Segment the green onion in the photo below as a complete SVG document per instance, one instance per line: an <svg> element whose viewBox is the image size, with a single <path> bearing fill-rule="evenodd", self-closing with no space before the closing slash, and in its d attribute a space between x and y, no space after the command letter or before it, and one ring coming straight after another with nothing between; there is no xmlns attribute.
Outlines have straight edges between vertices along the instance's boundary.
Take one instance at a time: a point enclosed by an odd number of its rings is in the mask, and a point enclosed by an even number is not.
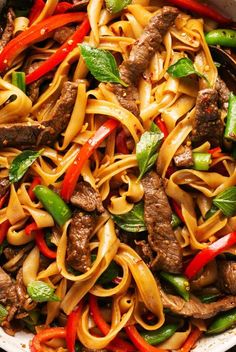
<svg viewBox="0 0 236 352"><path fill-rule="evenodd" d="M225 132L224 133L224 137L235 142L236 140L236 96L231 92L229 99L229 103L227 116Z"/></svg>
<svg viewBox="0 0 236 352"><path fill-rule="evenodd" d="M26 91L25 74L24 72L12 72L12 84L19 88L20 89L25 93Z"/></svg>
<svg viewBox="0 0 236 352"><path fill-rule="evenodd" d="M231 186L222 192L217 195L213 200L213 204L219 209L220 209L225 216L230 217L235 215L236 213L236 186Z"/></svg>
<svg viewBox="0 0 236 352"><path fill-rule="evenodd" d="M172 217L171 222L172 228L174 229L181 225L182 222L181 221L179 217L174 213L172 213Z"/></svg>
<svg viewBox="0 0 236 352"><path fill-rule="evenodd" d="M194 152L193 155L193 160L194 164L193 168L196 170L201 171L207 171L209 169L211 162L211 154L209 153L204 153Z"/></svg>

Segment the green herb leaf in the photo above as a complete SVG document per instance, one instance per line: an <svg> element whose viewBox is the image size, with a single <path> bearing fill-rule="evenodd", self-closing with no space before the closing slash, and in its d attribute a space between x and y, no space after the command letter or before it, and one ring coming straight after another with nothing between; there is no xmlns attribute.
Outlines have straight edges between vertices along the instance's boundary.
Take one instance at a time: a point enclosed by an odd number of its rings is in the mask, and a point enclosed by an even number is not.
<svg viewBox="0 0 236 352"><path fill-rule="evenodd" d="M13 183L19 181L24 175L28 169L43 151L44 150L36 151L26 150L24 151L14 158L10 167L9 174L9 179L11 183Z"/></svg>
<svg viewBox="0 0 236 352"><path fill-rule="evenodd" d="M152 121L150 128L150 132L161 133L161 131L157 125L153 122Z"/></svg>
<svg viewBox="0 0 236 352"><path fill-rule="evenodd" d="M106 4L106 7L111 13L115 13L119 12L129 5L132 1L133 0L105 0Z"/></svg>
<svg viewBox="0 0 236 352"><path fill-rule="evenodd" d="M188 76L192 74L195 74L202 78L206 80L209 86L210 86L210 83L206 76L195 70L193 63L189 58L183 58L179 60L174 64L169 67L167 71L173 78L179 78Z"/></svg>
<svg viewBox="0 0 236 352"><path fill-rule="evenodd" d="M27 291L32 300L36 301L37 302L43 302L56 301L60 301L60 299L54 293L54 289L52 288L47 284L41 281L33 281L29 283L27 287Z"/></svg>
<svg viewBox="0 0 236 352"><path fill-rule="evenodd" d="M236 186L233 186L226 189L226 190L218 194L213 200L213 204L221 210L225 216L230 217L235 215L236 213Z"/></svg>
<svg viewBox="0 0 236 352"><path fill-rule="evenodd" d="M98 279L96 283L101 285L109 283L111 283L113 279L119 276L119 266L115 263L117 262L112 261L109 265L108 267L102 274Z"/></svg>
<svg viewBox="0 0 236 352"><path fill-rule="evenodd" d="M8 313L7 309L2 305L0 303L0 323L7 317Z"/></svg>
<svg viewBox="0 0 236 352"><path fill-rule="evenodd" d="M121 80L118 68L115 59L112 54L108 51L103 50L94 48L86 44L81 44L80 47L82 55L88 68L92 74L98 81L105 82L119 83L126 87L127 87L127 84Z"/></svg>
<svg viewBox="0 0 236 352"><path fill-rule="evenodd" d="M156 132L146 132L142 135L140 140L137 144L136 149L136 155L140 172L139 179L141 179L146 172L150 170L156 161L157 159L158 153L157 155L157 150L160 145L162 141L164 136L162 132L160 130Z"/></svg>
<svg viewBox="0 0 236 352"><path fill-rule="evenodd" d="M115 223L122 229L128 232L142 232L146 230L146 227L144 219L144 206L142 202L136 204L131 211L125 214L119 215L114 215L112 216Z"/></svg>

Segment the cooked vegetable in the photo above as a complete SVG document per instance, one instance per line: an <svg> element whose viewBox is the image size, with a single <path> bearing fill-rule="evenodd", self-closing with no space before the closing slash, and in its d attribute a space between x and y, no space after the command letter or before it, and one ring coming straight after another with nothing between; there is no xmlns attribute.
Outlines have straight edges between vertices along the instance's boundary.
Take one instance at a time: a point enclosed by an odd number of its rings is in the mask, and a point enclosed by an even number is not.
<svg viewBox="0 0 236 352"><path fill-rule="evenodd" d="M121 228L126 231L131 232L142 232L146 230L146 227L144 219L144 206L142 202L135 204L131 211L127 213L120 215L113 215L113 219L116 224Z"/></svg>
<svg viewBox="0 0 236 352"><path fill-rule="evenodd" d="M191 155L193 155L193 161L194 163L193 168L196 170L203 171L207 171L209 169L211 162L211 154L209 153L203 153L195 152Z"/></svg>
<svg viewBox="0 0 236 352"><path fill-rule="evenodd" d="M200 338L202 334L202 333L197 327L193 327L191 332L186 341L185 341L183 345L179 351L182 352L189 352L193 348L195 344Z"/></svg>
<svg viewBox="0 0 236 352"><path fill-rule="evenodd" d="M113 279L114 279L119 276L119 267L113 260L109 265L108 267L102 274L98 279L96 283L101 285L109 283L111 283Z"/></svg>
<svg viewBox="0 0 236 352"><path fill-rule="evenodd" d="M155 345L159 344L163 342L169 338L175 333L178 328L179 325L177 324L167 324L158 329L153 331L149 331L141 332L140 334L145 340L147 342L151 345Z"/></svg>
<svg viewBox="0 0 236 352"><path fill-rule="evenodd" d="M70 209L67 204L63 201L59 195L47 187L42 185L39 185L34 188L34 192L37 198L38 198L45 208L52 216L55 220L59 226L63 226L67 220L68 221L71 218L72 214Z"/></svg>
<svg viewBox="0 0 236 352"><path fill-rule="evenodd" d="M229 140L236 141L236 95L235 95L231 92L229 99L229 103L227 115L226 124L224 135L225 138Z"/></svg>
<svg viewBox="0 0 236 352"><path fill-rule="evenodd" d="M182 222L181 221L179 217L174 213L172 213L172 217L171 222L172 228L174 229L181 225Z"/></svg>
<svg viewBox="0 0 236 352"><path fill-rule="evenodd" d="M146 172L150 170L155 163L157 159L158 153L157 155L157 150L160 145L162 141L164 136L162 132L150 132L146 131L141 137L140 141L137 143L136 148L136 155L140 172L139 179L141 179Z"/></svg>
<svg viewBox="0 0 236 352"><path fill-rule="evenodd" d="M3 320L7 317L8 313L7 309L1 304L0 305L0 322L1 324Z"/></svg>
<svg viewBox="0 0 236 352"><path fill-rule="evenodd" d="M33 281L29 283L27 287L27 292L31 298L33 300L37 302L44 302L57 301L61 300L54 294L54 289L52 288L47 284L41 281Z"/></svg>
<svg viewBox="0 0 236 352"><path fill-rule="evenodd" d="M206 221L208 219L216 213L219 209L219 208L214 205L207 211L207 212L205 216Z"/></svg>
<svg viewBox="0 0 236 352"><path fill-rule="evenodd" d="M73 5L72 4L65 1L64 2L60 2L58 3L54 12L54 14L59 14L67 12L67 11L73 7Z"/></svg>
<svg viewBox="0 0 236 352"><path fill-rule="evenodd" d="M169 133L165 123L160 117L157 117L155 120L156 123L161 132L163 133L164 137L164 138L168 138L167 137Z"/></svg>
<svg viewBox="0 0 236 352"><path fill-rule="evenodd" d="M209 45L217 45L229 47L236 47L236 31L231 29L216 29L207 33L205 37L206 41Z"/></svg>
<svg viewBox="0 0 236 352"><path fill-rule="evenodd" d="M134 325L130 325L125 327L125 331L128 336L133 343L140 352L167 352L167 350L161 348L155 347L150 344L140 335L138 331Z"/></svg>
<svg viewBox="0 0 236 352"><path fill-rule="evenodd" d="M210 303L215 301L222 296L220 293L213 293L211 294L207 294L198 296L200 300L204 303Z"/></svg>
<svg viewBox="0 0 236 352"><path fill-rule="evenodd" d="M9 229L11 225L9 221L10 220L6 220L0 224L0 244L2 244L7 235L8 229Z"/></svg>
<svg viewBox="0 0 236 352"><path fill-rule="evenodd" d="M69 352L75 352L75 344L77 333L77 328L78 322L81 317L82 310L83 306L81 301L79 305L75 310L74 310L70 313L67 319L66 330L66 341Z"/></svg>
<svg viewBox="0 0 236 352"><path fill-rule="evenodd" d="M228 234L217 240L206 248L200 251L190 262L185 270L185 274L188 279L190 279L196 275L207 263L214 259L214 258L225 250L228 249L236 243L236 232L231 232L233 233Z"/></svg>
<svg viewBox="0 0 236 352"><path fill-rule="evenodd" d="M182 58L179 60L174 64L169 67L167 71L173 78L177 78L186 77L190 75L195 74L200 77L206 80L208 83L210 85L208 80L206 76L195 70L193 63L189 58Z"/></svg>
<svg viewBox="0 0 236 352"><path fill-rule="evenodd" d="M41 343L45 343L45 342L54 338L58 338L65 339L66 337L66 329L62 327L53 327L55 328L51 328L45 329L41 331L35 335L34 336L30 345L30 351L33 352L38 352L42 351Z"/></svg>
<svg viewBox="0 0 236 352"><path fill-rule="evenodd" d="M108 51L103 50L94 48L86 44L82 44L80 47L81 53L83 57L88 68L92 74L98 81L105 82L119 83L126 87L127 87L127 84L121 80L119 72L114 56Z"/></svg>
<svg viewBox="0 0 236 352"><path fill-rule="evenodd" d="M44 150L37 151L25 150L15 157L15 159L13 160L9 170L9 179L11 183L13 183L19 181L24 175L27 171L28 169L33 163L40 155L43 151Z"/></svg>
<svg viewBox="0 0 236 352"><path fill-rule="evenodd" d="M175 290L180 296L184 298L185 301L189 301L190 284L189 283L187 279L182 275L176 275L161 271L160 273L160 277L170 284L171 285L172 285Z"/></svg>
<svg viewBox="0 0 236 352"><path fill-rule="evenodd" d="M14 72L16 71L12 72L12 84L19 88L20 89L25 93L26 89L25 78L25 73L23 72Z"/></svg>
<svg viewBox="0 0 236 352"><path fill-rule="evenodd" d="M42 0L35 0L33 5L30 11L29 16L29 23L30 25L38 18L42 11L45 5L45 2Z"/></svg>
<svg viewBox="0 0 236 352"><path fill-rule="evenodd" d="M32 181L28 190L28 193L31 200L34 201L36 197L35 196L35 195L33 191L36 186L41 184L41 178L37 176L33 178L33 181Z"/></svg>
<svg viewBox="0 0 236 352"><path fill-rule="evenodd" d="M215 319L210 325L206 333L207 334L217 334L223 332L231 327L235 324L236 324L236 309L232 309L234 310L231 310L222 314Z"/></svg>
<svg viewBox="0 0 236 352"><path fill-rule="evenodd" d="M106 8L112 13L116 13L121 11L122 10L132 2L132 0L106 0Z"/></svg>
<svg viewBox="0 0 236 352"><path fill-rule="evenodd" d="M236 213L236 186L231 186L233 187L230 187L218 194L213 200L213 205L215 206L222 211L225 216L230 217L235 215Z"/></svg>
<svg viewBox="0 0 236 352"><path fill-rule="evenodd" d="M102 143L107 136L108 136L118 127L119 123L117 120L109 119L96 131L93 137L92 137L83 145L74 161L71 165L67 170L62 184L61 195L64 200L68 202L74 190L82 169L85 163L93 153L98 146Z"/></svg>

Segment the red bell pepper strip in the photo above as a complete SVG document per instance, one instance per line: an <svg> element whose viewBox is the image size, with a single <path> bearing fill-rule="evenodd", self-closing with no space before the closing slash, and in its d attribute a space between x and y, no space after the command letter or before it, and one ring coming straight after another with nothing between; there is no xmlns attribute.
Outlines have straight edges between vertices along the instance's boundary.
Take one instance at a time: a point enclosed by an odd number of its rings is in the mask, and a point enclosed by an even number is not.
<svg viewBox="0 0 236 352"><path fill-rule="evenodd" d="M80 26L64 44L52 55L45 61L34 71L26 76L26 84L30 84L46 74L47 73L53 69L63 61L67 56L77 45L77 44L82 42L85 36L90 30L90 24L88 18L86 17Z"/></svg>
<svg viewBox="0 0 236 352"><path fill-rule="evenodd" d="M109 333L110 329L109 325L106 322L103 318L99 309L96 296L95 296L91 294L89 296L89 304L90 312L96 325L103 334L103 335L107 335ZM137 350L131 344L118 337L115 337L114 339L106 348L115 352L119 350L123 352L134 352Z"/></svg>
<svg viewBox="0 0 236 352"><path fill-rule="evenodd" d="M221 157L227 155L224 153L222 153L222 151L220 147L218 147L208 150L208 154L209 152L212 156L212 158L216 158Z"/></svg>
<svg viewBox="0 0 236 352"><path fill-rule="evenodd" d="M202 250L192 259L188 265L185 270L185 274L188 279L190 279L196 275L206 264L214 259L214 258L225 250L229 248L236 243L236 232L232 232L232 233L226 235L216 241L208 246L208 247Z"/></svg>
<svg viewBox="0 0 236 352"><path fill-rule="evenodd" d="M169 165L169 167L167 169L165 177L169 179L173 173L174 173L178 170L177 169L174 165Z"/></svg>
<svg viewBox="0 0 236 352"><path fill-rule="evenodd" d="M67 170L62 184L61 195L64 200L68 202L70 199L74 190L82 169L85 163L93 153L98 146L104 141L104 139L114 131L114 129L118 127L119 123L117 120L109 119L102 125L99 128L95 133L93 137L92 137L83 145L74 161Z"/></svg>
<svg viewBox="0 0 236 352"><path fill-rule="evenodd" d="M0 245L2 244L7 234L8 230L9 229L11 225L9 221L10 220L5 220L4 222L0 224Z"/></svg>
<svg viewBox="0 0 236 352"><path fill-rule="evenodd" d="M180 219L183 223L185 223L185 219L184 218L180 207L176 201L172 199L171 200L171 205L173 209L176 214Z"/></svg>
<svg viewBox="0 0 236 352"><path fill-rule="evenodd" d="M8 43L0 54L0 73L5 71L12 63L17 56L28 47L36 42L41 41L45 39L49 36L51 32L58 28L70 23L76 22L77 23L85 20L86 14L82 12L76 12L74 13L69 13L52 16L44 20L37 24L30 27L24 31L14 38Z"/></svg>
<svg viewBox="0 0 236 352"><path fill-rule="evenodd" d="M54 14L60 14L64 13L73 7L73 5L67 2L61 2L59 3L58 3L54 12Z"/></svg>
<svg viewBox="0 0 236 352"><path fill-rule="evenodd" d="M5 202L7 197L8 197L8 191L5 195L0 198L0 208L1 210Z"/></svg>
<svg viewBox="0 0 236 352"><path fill-rule="evenodd" d="M117 135L116 138L115 142L116 146L116 150L118 153L127 154L129 153L129 151L127 147L126 138L126 134L123 128Z"/></svg>
<svg viewBox="0 0 236 352"><path fill-rule="evenodd" d="M28 194L31 200L33 201L37 198L36 197L34 193L33 190L36 186L41 184L41 178L38 176L34 177L34 178L28 190Z"/></svg>
<svg viewBox="0 0 236 352"><path fill-rule="evenodd" d="M164 135L164 139L167 138L167 137L169 134L168 130L164 121L159 117L158 116L155 120L155 122L156 124Z"/></svg>
<svg viewBox="0 0 236 352"><path fill-rule="evenodd" d="M34 3L34 4L31 9L29 13L29 25L30 25L38 18L42 11L45 5L45 2L42 0L35 0Z"/></svg>
<svg viewBox="0 0 236 352"><path fill-rule="evenodd" d="M197 341L198 341L202 334L202 333L197 327L193 329L192 330L190 334L179 351L180 352L189 352L194 346Z"/></svg>
<svg viewBox="0 0 236 352"><path fill-rule="evenodd" d="M133 343L140 352L167 352L167 350L161 348L155 347L146 342L144 338L141 336L137 330L134 325L130 325L125 327L125 331L128 336Z"/></svg>
<svg viewBox="0 0 236 352"><path fill-rule="evenodd" d="M67 321L66 328L66 341L69 352L75 352L75 348L76 334L78 322L80 318L82 310L82 302L80 302L79 306L69 314Z"/></svg>
<svg viewBox="0 0 236 352"><path fill-rule="evenodd" d="M53 328L49 328L41 331L37 334L35 335L30 344L30 351L33 352L41 352L43 349L41 345L41 343L43 343L54 338L60 338L65 339L66 335L66 329L62 327L55 327Z"/></svg>
<svg viewBox="0 0 236 352"><path fill-rule="evenodd" d="M204 17L207 17L223 25L232 23L232 20L222 15L216 10L212 8L207 5L195 0L169 0L170 3L185 10L191 11L196 14L200 15Z"/></svg>
<svg viewBox="0 0 236 352"><path fill-rule="evenodd" d="M25 234L27 235L31 235L31 232L34 231L39 230L39 229L36 223L34 222L31 223L25 227Z"/></svg>

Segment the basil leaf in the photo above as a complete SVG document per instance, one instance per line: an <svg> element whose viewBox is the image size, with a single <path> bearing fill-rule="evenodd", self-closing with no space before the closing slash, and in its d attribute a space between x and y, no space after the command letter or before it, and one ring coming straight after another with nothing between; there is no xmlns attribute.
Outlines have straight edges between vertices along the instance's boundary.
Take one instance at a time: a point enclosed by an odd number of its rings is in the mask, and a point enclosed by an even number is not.
<svg viewBox="0 0 236 352"><path fill-rule="evenodd" d="M221 210L225 216L230 217L235 215L236 213L236 186L233 186L226 189L226 190L218 194L213 200L213 204Z"/></svg>
<svg viewBox="0 0 236 352"><path fill-rule="evenodd" d="M136 155L140 172L139 179L149 170L150 170L156 161L157 159L158 153L157 155L157 150L161 143L164 136L162 132L160 130L156 132L151 132L146 131L141 137L140 141L137 143L136 150Z"/></svg>
<svg viewBox="0 0 236 352"><path fill-rule="evenodd" d="M27 292L31 298L33 300L37 302L43 302L56 301L60 301L60 299L54 293L54 289L52 288L47 284L41 281L33 281L29 283L27 287Z"/></svg>
<svg viewBox="0 0 236 352"><path fill-rule="evenodd" d="M142 232L146 230L146 226L144 220L144 206L142 202L136 204L131 211L125 214L119 215L113 215L112 217L115 223L122 229L128 232Z"/></svg>
<svg viewBox="0 0 236 352"><path fill-rule="evenodd" d="M195 70L193 63L189 58L183 58L179 60L174 64L169 67L167 71L173 78L179 78L188 76L192 74L195 74L204 79L207 81L209 86L210 86L210 83L206 76Z"/></svg>
<svg viewBox="0 0 236 352"><path fill-rule="evenodd" d="M120 12L122 10L133 1L131 0L105 0L106 6L109 12L114 13Z"/></svg>
<svg viewBox="0 0 236 352"><path fill-rule="evenodd" d="M19 181L24 175L28 169L42 152L43 152L43 148L42 150L38 151L25 150L14 158L10 167L9 174L9 179L11 183Z"/></svg>
<svg viewBox="0 0 236 352"><path fill-rule="evenodd" d="M103 50L94 48L86 44L81 44L80 47L82 56L88 68L92 74L98 81L105 82L119 83L126 87L127 87L127 84L121 80L118 68L115 59L112 54L108 51Z"/></svg>

